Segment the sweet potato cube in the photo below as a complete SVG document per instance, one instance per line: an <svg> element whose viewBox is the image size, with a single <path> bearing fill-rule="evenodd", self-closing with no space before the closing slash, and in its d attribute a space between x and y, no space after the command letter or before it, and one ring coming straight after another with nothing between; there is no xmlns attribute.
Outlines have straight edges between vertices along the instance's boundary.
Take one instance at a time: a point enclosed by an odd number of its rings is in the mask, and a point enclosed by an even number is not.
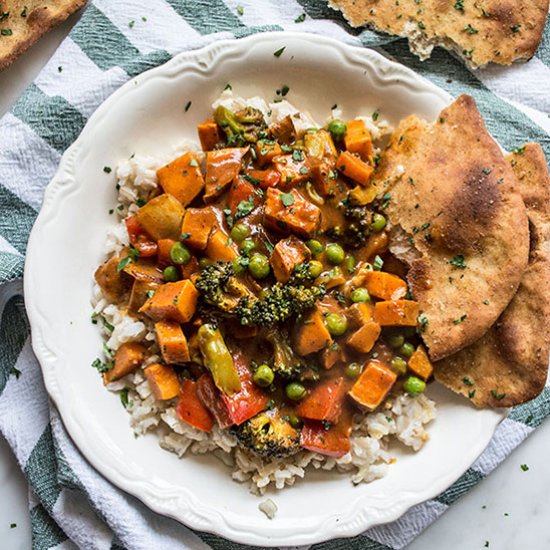
<svg viewBox="0 0 550 550"><path fill-rule="evenodd" d="M276 142L261 140L256 143L255 147L255 151L258 165L262 167L266 166L271 163L274 158L281 155L282 151L280 145Z"/></svg>
<svg viewBox="0 0 550 550"><path fill-rule="evenodd" d="M175 398L180 393L180 383L177 375L172 367L158 363L155 363L145 368L144 371L150 387L155 399L160 400L166 400Z"/></svg>
<svg viewBox="0 0 550 550"><path fill-rule="evenodd" d="M433 367L431 362L423 345L419 345L418 347L409 359L408 364L408 369L416 376L426 381L430 378L433 372Z"/></svg>
<svg viewBox="0 0 550 550"><path fill-rule="evenodd" d="M325 160L314 165L311 170L311 175L316 191L322 196L330 196L335 194L337 189L337 174L333 169L333 165Z"/></svg>
<svg viewBox="0 0 550 550"><path fill-rule="evenodd" d="M154 281L143 281L136 279L133 284L128 305L128 311L133 314L137 314L139 310L145 303L150 296L150 294L154 293L162 283Z"/></svg>
<svg viewBox="0 0 550 550"><path fill-rule="evenodd" d="M198 296L198 292L193 284L190 280L186 279L172 283L167 283L160 286L157 290L153 297L149 298L139 311L145 314L155 321L167 320L181 323L185 323L191 320L195 312Z"/></svg>
<svg viewBox="0 0 550 550"><path fill-rule="evenodd" d="M362 120L353 120L347 123L347 129L345 137L345 145L347 150L351 153L359 155L360 158L365 161L369 161L372 159L373 147L371 134Z"/></svg>
<svg viewBox="0 0 550 550"><path fill-rule="evenodd" d="M297 330L295 337L295 349L299 355L304 356L318 351L332 343L332 338L324 322L323 317L318 309L314 309L311 313L304 318Z"/></svg>
<svg viewBox="0 0 550 550"><path fill-rule="evenodd" d="M369 362L364 370L349 392L350 397L359 405L364 408L371 411L375 410L383 401L393 386L397 378L397 374L387 367L379 363Z"/></svg>
<svg viewBox="0 0 550 550"><path fill-rule="evenodd" d="M348 307L346 311L346 316L351 327L352 328L358 328L373 320L372 319L374 306L369 303L355 303Z"/></svg>
<svg viewBox="0 0 550 550"><path fill-rule="evenodd" d="M179 239L181 224L185 210L180 201L170 194L164 193L152 199L139 209L135 216L138 224L145 231L155 240L164 239Z"/></svg>
<svg viewBox="0 0 550 550"><path fill-rule="evenodd" d="M370 321L363 325L347 338L346 343L347 345L356 351L362 353L368 353L372 349L380 334L381 329L377 322Z"/></svg>
<svg viewBox="0 0 550 550"><path fill-rule="evenodd" d="M155 325L157 340L164 362L169 364L178 363L184 363L190 361L190 358L187 340L179 323L166 321L158 321Z"/></svg>
<svg viewBox="0 0 550 550"><path fill-rule="evenodd" d="M323 382L317 384L304 399L300 402L296 408L296 413L301 417L312 420L327 421L332 423L337 422L340 416L344 402L344 398L346 391L346 386L343 377L334 379Z"/></svg>
<svg viewBox="0 0 550 550"><path fill-rule="evenodd" d="M215 228L210 234L205 251L206 256L213 261L232 261L239 255L229 236L225 232L218 228Z"/></svg>
<svg viewBox="0 0 550 550"><path fill-rule="evenodd" d="M382 326L416 326L419 312L419 306L418 302L409 300L393 300L389 301L382 301L375 304L373 319Z"/></svg>
<svg viewBox="0 0 550 550"><path fill-rule="evenodd" d="M272 254L270 258L270 263L277 281L284 283L288 282L294 271L296 265L301 264L310 256L310 252L304 242L291 235L286 239L279 241L275 246Z"/></svg>
<svg viewBox="0 0 550 550"><path fill-rule="evenodd" d="M331 369L339 362L343 360L343 352L340 346L335 341L331 345L323 349L321 353L321 363L323 367L327 370Z"/></svg>
<svg viewBox="0 0 550 550"><path fill-rule="evenodd" d="M212 117L197 125L197 130L199 138L203 151L210 151L222 140L223 136L218 126Z"/></svg>
<svg viewBox="0 0 550 550"><path fill-rule="evenodd" d="M293 190L288 193L284 193L277 189L270 187L267 191L264 214L264 222L273 229L285 232L291 232L301 237L309 237L313 235L320 223L321 214L319 208L303 198L300 194Z"/></svg>
<svg viewBox="0 0 550 550"><path fill-rule="evenodd" d="M206 167L205 190L204 199L206 203L213 202L218 196L222 194L230 183L236 178L240 171L243 157L247 153L249 148L230 148L211 151L207 153Z"/></svg>
<svg viewBox="0 0 550 550"><path fill-rule="evenodd" d="M367 186L369 183L374 170L373 166L366 163L358 157L347 151L343 151L339 156L336 164L337 168L341 173L363 186Z"/></svg>
<svg viewBox="0 0 550 550"><path fill-rule="evenodd" d="M213 211L208 208L188 208L182 221L181 234L184 235L184 244L199 250L203 250L206 246L211 232L216 223L216 217Z"/></svg>
<svg viewBox="0 0 550 550"><path fill-rule="evenodd" d="M365 280L366 286L369 294L383 300L397 300L405 297L407 293L407 285L405 281L399 277L389 273L378 271L371 271L366 273Z"/></svg>
<svg viewBox="0 0 550 550"><path fill-rule="evenodd" d="M136 342L128 342L122 344L115 353L114 363L114 367L110 370L104 373L103 378L105 384L115 381L125 376L140 367L146 357L146 349L143 345Z"/></svg>
<svg viewBox="0 0 550 550"><path fill-rule="evenodd" d="M310 175L310 171L309 168L305 162L305 158L302 154L301 160L297 160L293 154L286 155L280 155L273 158L273 163L276 169L281 175L281 186L295 185L303 182L309 179Z"/></svg>
<svg viewBox="0 0 550 550"><path fill-rule="evenodd" d="M157 176L160 184L163 190L173 196L186 207L202 190L204 186L204 180L199 163L195 155L189 152L176 159L165 166L157 170Z"/></svg>

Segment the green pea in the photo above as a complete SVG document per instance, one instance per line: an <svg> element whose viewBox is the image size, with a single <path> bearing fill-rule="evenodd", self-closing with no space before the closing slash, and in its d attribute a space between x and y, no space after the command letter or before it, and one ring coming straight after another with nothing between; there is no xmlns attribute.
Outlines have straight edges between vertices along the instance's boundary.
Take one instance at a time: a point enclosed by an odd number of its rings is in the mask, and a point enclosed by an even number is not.
<svg viewBox="0 0 550 550"><path fill-rule="evenodd" d="M248 255L256 246L254 241L251 239L246 239L241 243L240 247L240 251L245 255Z"/></svg>
<svg viewBox="0 0 550 550"><path fill-rule="evenodd" d="M400 347L399 352L399 354L407 358L411 357L415 350L415 348L411 343L407 342L406 342Z"/></svg>
<svg viewBox="0 0 550 550"><path fill-rule="evenodd" d="M425 391L426 387L426 383L422 380L413 376L409 376L403 385L404 390L411 395L417 395Z"/></svg>
<svg viewBox="0 0 550 550"><path fill-rule="evenodd" d="M345 253L343 249L340 245L336 244L329 244L326 249L326 255L327 259L331 264L335 265L339 265L343 262L345 257Z"/></svg>
<svg viewBox="0 0 550 550"><path fill-rule="evenodd" d="M353 362L346 365L344 372L347 378L354 379L358 378L361 373L362 368L360 364L356 362Z"/></svg>
<svg viewBox="0 0 550 550"><path fill-rule="evenodd" d="M246 269L241 260L244 259L240 256L233 260L233 269L235 274L238 275L243 274Z"/></svg>
<svg viewBox="0 0 550 550"><path fill-rule="evenodd" d="M397 356L392 359L390 364L393 370L399 375L405 375L407 371L407 364L405 360L402 358Z"/></svg>
<svg viewBox="0 0 550 550"><path fill-rule="evenodd" d="M340 140L345 136L347 129L346 123L338 119L335 119L330 122L329 127L330 132L336 140Z"/></svg>
<svg viewBox="0 0 550 550"><path fill-rule="evenodd" d="M355 266L356 262L354 256L350 254L345 256L345 266L347 270L350 274L354 272L355 270Z"/></svg>
<svg viewBox="0 0 550 550"><path fill-rule="evenodd" d="M301 420L297 415L292 414L290 415L289 416L289 420L288 420L291 426L295 429L299 429L302 425L303 424Z"/></svg>
<svg viewBox="0 0 550 550"><path fill-rule="evenodd" d="M311 260L308 264L308 273L314 278L320 276L323 270L323 264L320 262L316 260Z"/></svg>
<svg viewBox="0 0 550 550"><path fill-rule="evenodd" d="M180 265L187 264L191 259L191 254L189 250L186 246L179 242L175 242L171 249L170 254L171 260L176 264Z"/></svg>
<svg viewBox="0 0 550 550"><path fill-rule="evenodd" d="M199 259L199 265L200 269L203 269L212 263L210 259L206 257L203 257Z"/></svg>
<svg viewBox="0 0 550 550"><path fill-rule="evenodd" d="M262 364L255 371L253 376L253 380L258 386L262 387L266 387L270 385L274 379L274 373L272 369L266 364Z"/></svg>
<svg viewBox="0 0 550 550"><path fill-rule="evenodd" d="M403 334L393 334L388 337L387 341L389 346L395 349L402 347L405 341Z"/></svg>
<svg viewBox="0 0 550 550"><path fill-rule="evenodd" d="M241 223L234 226L231 230L230 235L233 241L240 242L250 236L250 229L248 226Z"/></svg>
<svg viewBox="0 0 550 550"><path fill-rule="evenodd" d="M325 249L323 245L317 240L312 239L306 242L306 245L309 249L314 257L316 257L320 255L324 250Z"/></svg>
<svg viewBox="0 0 550 550"><path fill-rule="evenodd" d="M299 401L304 398L307 392L306 388L302 384L298 382L291 382L286 386L285 391L286 395L290 400L295 401Z"/></svg>
<svg viewBox="0 0 550 550"><path fill-rule="evenodd" d="M338 314L332 313L326 316L326 323L328 330L332 335L336 336L340 336L344 334L347 330L348 324L347 320L345 316Z"/></svg>
<svg viewBox="0 0 550 550"><path fill-rule="evenodd" d="M268 276L270 272L270 267L268 258L262 254L254 254L250 260L248 268L252 276L256 279L262 279Z"/></svg>
<svg viewBox="0 0 550 550"><path fill-rule="evenodd" d="M362 303L369 302L370 300L370 296L367 289L362 287L353 290L350 297L351 297L352 302L357 303Z"/></svg>
<svg viewBox="0 0 550 550"><path fill-rule="evenodd" d="M179 275L178 270L175 266L169 266L164 269L163 274L164 280L168 282L174 282L178 280L179 279Z"/></svg>
<svg viewBox="0 0 550 550"><path fill-rule="evenodd" d="M374 213L372 218L371 229L375 232L380 232L386 227L387 221L384 215L378 213Z"/></svg>

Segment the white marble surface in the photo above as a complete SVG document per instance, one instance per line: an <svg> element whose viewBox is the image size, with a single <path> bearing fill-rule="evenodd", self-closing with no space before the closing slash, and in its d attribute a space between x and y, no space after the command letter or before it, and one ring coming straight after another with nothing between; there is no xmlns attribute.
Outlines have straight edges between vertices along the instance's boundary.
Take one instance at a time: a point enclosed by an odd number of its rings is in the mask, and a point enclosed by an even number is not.
<svg viewBox="0 0 550 550"><path fill-rule="evenodd" d="M407 550L473 550L485 548L488 540L489 548L499 550L550 549L550 499L548 495L550 488L550 420L545 423L490 476L451 507L449 511L410 545ZM10 449L4 439L0 435L0 547L7 550L26 549L31 547L30 525L27 507L27 486ZM0 74L0 116L4 113L42 67L74 22L72 18L41 41L11 67ZM528 464L529 470L525 472L520 468L520 464Z"/></svg>

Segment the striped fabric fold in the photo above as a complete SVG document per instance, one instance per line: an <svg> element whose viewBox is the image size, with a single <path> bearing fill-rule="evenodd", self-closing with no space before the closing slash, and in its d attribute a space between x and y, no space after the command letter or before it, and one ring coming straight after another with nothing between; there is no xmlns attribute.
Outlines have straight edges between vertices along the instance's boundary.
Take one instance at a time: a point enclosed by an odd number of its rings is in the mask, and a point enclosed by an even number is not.
<svg viewBox="0 0 550 550"><path fill-rule="evenodd" d="M492 134L509 151L527 141L538 141L550 159L550 96L547 92L550 79L550 22L538 53L529 63L508 68L490 67L472 73L446 51L436 50L430 60L421 62L409 52L406 42L364 29L354 29L323 0L230 0L93 0L73 30L6 116L0 119L0 284L0 429L10 444L29 483L29 502L34 548L163 549L238 549L246 547L207 533L197 532L152 512L134 498L112 486L89 465L67 435L57 412L48 400L37 361L32 352L21 284L27 240L42 201L44 189L55 171L62 154L77 137L93 112L109 95L135 75L163 63L179 52L197 48L217 40L273 30L297 30L329 36L359 46L373 47L414 70L454 95L465 92L474 96ZM515 409L499 427L486 451L458 481L436 498L414 507L394 523L372 528L356 538L332 541L312 546L317 550L326 549L394 550L403 548L464 494L486 476L550 414L550 386L537 399ZM29 402L29 394L33 403L32 410L20 404Z"/></svg>

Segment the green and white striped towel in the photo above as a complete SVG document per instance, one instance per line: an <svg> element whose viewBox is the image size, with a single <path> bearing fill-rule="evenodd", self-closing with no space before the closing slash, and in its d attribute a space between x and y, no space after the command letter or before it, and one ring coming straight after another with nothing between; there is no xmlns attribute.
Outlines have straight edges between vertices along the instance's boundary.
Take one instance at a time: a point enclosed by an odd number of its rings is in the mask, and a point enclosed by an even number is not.
<svg viewBox="0 0 550 550"><path fill-rule="evenodd" d="M31 350L20 281L28 235L41 204L44 188L52 177L63 152L73 142L94 110L106 97L134 75L164 62L180 51L196 48L221 38L238 37L268 30L299 30L331 36L351 44L377 47L455 95L464 92L474 95L492 133L509 151L528 140L539 141L550 159L550 93L550 25L538 53L529 63L508 68L493 67L473 73L444 51L436 51L431 60L422 63L409 53L404 41L350 28L340 15L328 8L325 0L227 0L94 0L44 69L0 123L0 284L0 429L12 447L30 485L29 502L35 548L124 548L135 549L226 548L235 549L241 546L205 533L196 533L174 521L154 514L134 498L120 491L96 473L74 447L44 389L39 366ZM314 545L316 549L341 548L383 550L402 548L447 509L453 502L493 470L550 412L550 390L548 386L537 400L514 409L498 429L487 450L455 484L437 498L417 506L394 523L374 528L351 540Z"/></svg>

